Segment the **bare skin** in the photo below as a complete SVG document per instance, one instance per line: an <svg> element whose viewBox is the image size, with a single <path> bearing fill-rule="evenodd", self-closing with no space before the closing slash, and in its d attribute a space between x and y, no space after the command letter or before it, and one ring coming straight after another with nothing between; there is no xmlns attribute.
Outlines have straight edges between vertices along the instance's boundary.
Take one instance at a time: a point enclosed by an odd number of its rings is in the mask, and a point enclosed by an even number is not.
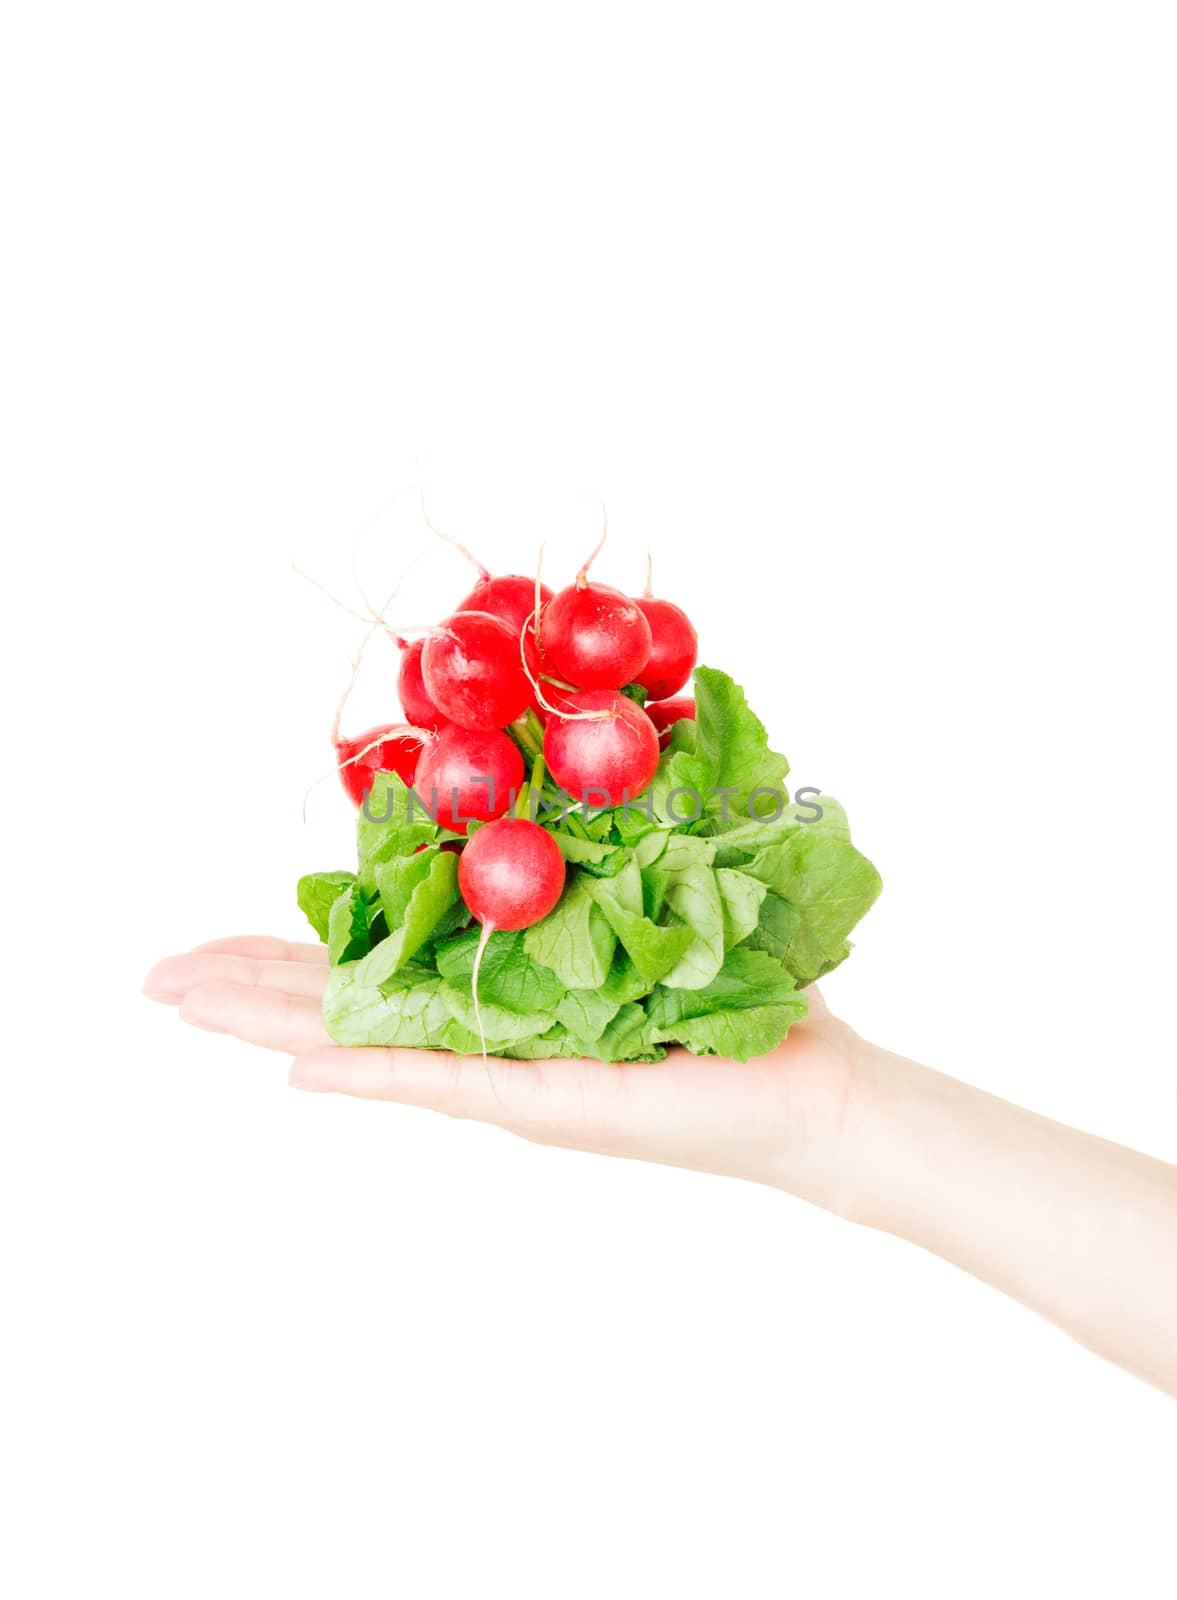
<svg viewBox="0 0 1177 1600"><path fill-rule="evenodd" d="M905 1237L1033 1308L1098 1353L1177 1396L1177 1168L1021 1109L870 1044L830 1013L817 990L809 989L810 1014L776 1051L745 1064L672 1051L661 1064L615 1065L591 1061L516 1062L417 1050L335 1047L324 1030L320 1008L328 968L323 947L248 935L221 940L157 964L143 986L150 998L177 1006L184 1021L291 1055L290 1086L413 1105L490 1123L535 1142L707 1171L779 1188L856 1222Z"/></svg>

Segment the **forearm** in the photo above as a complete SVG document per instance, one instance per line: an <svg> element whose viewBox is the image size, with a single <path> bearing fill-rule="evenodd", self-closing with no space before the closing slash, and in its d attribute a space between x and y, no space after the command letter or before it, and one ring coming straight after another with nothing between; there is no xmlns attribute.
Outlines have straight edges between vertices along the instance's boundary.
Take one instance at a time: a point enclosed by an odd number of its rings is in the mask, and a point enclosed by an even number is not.
<svg viewBox="0 0 1177 1600"><path fill-rule="evenodd" d="M887 1052L870 1050L865 1065L878 1118L867 1144L856 1219L916 1243L1044 1315L1085 1346L1177 1396L1177 1168L1054 1122Z"/></svg>

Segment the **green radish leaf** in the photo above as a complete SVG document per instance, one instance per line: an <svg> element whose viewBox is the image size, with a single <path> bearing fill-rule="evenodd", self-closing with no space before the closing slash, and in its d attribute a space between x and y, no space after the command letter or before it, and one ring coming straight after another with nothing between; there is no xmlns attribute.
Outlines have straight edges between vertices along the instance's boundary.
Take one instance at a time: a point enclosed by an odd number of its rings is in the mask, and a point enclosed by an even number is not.
<svg viewBox="0 0 1177 1600"><path fill-rule="evenodd" d="M759 924L761 907L769 889L764 883L738 870L718 867L715 872L722 902L725 949L729 950L740 944L752 934Z"/></svg>
<svg viewBox="0 0 1177 1600"><path fill-rule="evenodd" d="M761 850L784 842L790 834L799 831L817 831L850 840L850 831L845 811L837 800L830 796L818 795L788 804L780 818L746 819L724 829L716 819L716 865L721 867L742 866ZM820 816L815 813L815 807L820 809Z"/></svg>
<svg viewBox="0 0 1177 1600"><path fill-rule="evenodd" d="M551 830L557 829L578 839L608 845L612 844L611 836L615 810L590 807L587 811L578 804L571 804L568 796L564 795L563 806L553 803L551 816L547 819L542 815L535 819Z"/></svg>
<svg viewBox="0 0 1177 1600"><path fill-rule="evenodd" d="M630 858L626 862L621 872L609 880L585 881L586 890L604 911L608 905L632 917L640 918L643 914L643 885L640 871L635 860Z"/></svg>
<svg viewBox="0 0 1177 1600"><path fill-rule="evenodd" d="M328 950L330 962L334 965L358 961L367 955L372 945L369 931L370 907L358 884L353 884L339 895L330 910L328 921Z"/></svg>
<svg viewBox="0 0 1177 1600"><path fill-rule="evenodd" d="M882 886L877 869L839 832L827 832L816 828L793 831L781 844L762 851L741 870L765 883L770 892L761 909L760 927L749 941L773 953L801 985L815 981L841 962L849 952L847 936L878 897Z"/></svg>
<svg viewBox="0 0 1177 1600"><path fill-rule="evenodd" d="M669 731L667 745L670 750L694 753L698 748L696 720L689 718L681 718L672 724Z"/></svg>
<svg viewBox="0 0 1177 1600"><path fill-rule="evenodd" d="M576 1049L566 1029L555 1026L542 1035L516 1041L498 1053L508 1060L545 1060L551 1058L577 1058L592 1051Z"/></svg>
<svg viewBox="0 0 1177 1600"><path fill-rule="evenodd" d="M585 886L593 881L578 875L565 889L558 904L545 919L524 932L524 949L530 957L555 973L567 989L599 988L608 975L616 942L615 935Z"/></svg>
<svg viewBox="0 0 1177 1600"><path fill-rule="evenodd" d="M497 1047L541 1035L551 1027L551 1016L533 1013L525 1015L482 999L481 986L478 1012L475 1007L470 985L459 987L447 980L440 991L440 997L451 1018L475 1040L475 1049L481 1051L481 1040L484 1034L488 1050L494 1051ZM478 1026L479 1012L482 1024L481 1035Z"/></svg>
<svg viewBox="0 0 1177 1600"><path fill-rule="evenodd" d="M747 948L768 952L803 985L817 980L836 968L849 956L852 946L849 940L816 939L811 936L802 910L769 891L762 905L759 924L744 942Z"/></svg>
<svg viewBox="0 0 1177 1600"><path fill-rule="evenodd" d="M566 987L553 972L533 960L525 951L523 932L494 932L487 941L479 974L479 999L519 1014L552 1013L566 994ZM469 992L481 929L474 929L437 947L437 968L453 987Z"/></svg>
<svg viewBox="0 0 1177 1600"><path fill-rule="evenodd" d="M412 856L421 844L433 844L443 832L424 812L421 804L410 798L410 791L397 774L380 772L375 775L366 808L362 809L357 824L357 840L360 882L368 892L376 892L376 866L400 856Z"/></svg>
<svg viewBox="0 0 1177 1600"><path fill-rule="evenodd" d="M415 884L408 899L401 922L389 934L360 964L357 974L358 980L364 986L377 986L383 983L410 959L426 941L439 920L450 908L458 897L457 882L457 858L451 851L427 852L430 857L427 875Z"/></svg>
<svg viewBox="0 0 1177 1600"><path fill-rule="evenodd" d="M416 886L427 878L438 852L432 847L406 857L398 857L376 864L374 871L376 885L386 922L390 930L401 926Z"/></svg>
<svg viewBox="0 0 1177 1600"><path fill-rule="evenodd" d="M644 982L647 990L671 971L685 954L695 938L692 929L684 926L660 926L644 915L642 878L636 862L631 859L615 879L586 882L586 887L605 916Z"/></svg>
<svg viewBox="0 0 1177 1600"><path fill-rule="evenodd" d="M701 822L708 810L715 781L715 771L712 762L704 755L677 748L672 743L662 754L649 791L650 804L660 825L677 829L691 827Z"/></svg>
<svg viewBox="0 0 1177 1600"><path fill-rule="evenodd" d="M665 835L665 844L660 854L642 873L645 890L645 910L654 921L660 919L668 888L684 870L700 867L710 868L715 856L716 844L714 840L678 833Z"/></svg>
<svg viewBox="0 0 1177 1600"><path fill-rule="evenodd" d="M618 1012L621 1003L613 1001L597 990L579 989L568 992L553 1009L553 1014L567 1031L581 1041L595 1041L599 1038Z"/></svg>
<svg viewBox="0 0 1177 1600"><path fill-rule="evenodd" d="M696 750L709 764L715 789L735 791L727 798L727 813L734 821L752 816L749 798L756 789L767 789L787 801L788 793L784 782L790 768L786 758L770 749L765 728L748 706L744 692L727 674L701 665L694 672L696 708ZM764 794L756 799L755 816L777 809L777 803Z"/></svg>
<svg viewBox="0 0 1177 1600"><path fill-rule="evenodd" d="M580 837L557 828L549 828L548 832L558 845L566 861L574 864L599 863L606 861L618 853L618 847L604 841Z"/></svg>
<svg viewBox="0 0 1177 1600"><path fill-rule="evenodd" d="M604 840L584 839L558 829L549 829L550 834L556 841L566 861L583 867L586 872L594 876L609 877L622 869L627 859L627 853L622 847L616 846Z"/></svg>
<svg viewBox="0 0 1177 1600"><path fill-rule="evenodd" d="M723 905L714 869L700 867L687 868L667 890L666 905L675 918L690 929L694 936L681 957L662 980L672 986L684 989L702 988L712 981L722 966L725 950Z"/></svg>
<svg viewBox="0 0 1177 1600"><path fill-rule="evenodd" d="M328 943L328 919L332 907L343 891L350 889L357 882L355 874L346 871L313 873L300 878L297 887L297 903L322 943Z"/></svg>
<svg viewBox="0 0 1177 1600"><path fill-rule="evenodd" d="M633 855L639 868L643 870L656 862L665 851L670 835L666 830L652 830L639 838L633 846Z"/></svg>
<svg viewBox="0 0 1177 1600"><path fill-rule="evenodd" d="M666 1051L655 1036L646 1012L640 1004L630 1004L622 1007L599 1037L592 1041L574 1040L576 1044L585 1046L582 1052L604 1062L635 1061L655 1062L664 1059Z"/></svg>
<svg viewBox="0 0 1177 1600"><path fill-rule="evenodd" d="M335 1044L354 1046L393 1046L444 1049L451 1016L441 997L442 979L405 968L381 986L369 986L357 981L358 965L334 968L329 975L323 1006L324 1024Z"/></svg>
<svg viewBox="0 0 1177 1600"><path fill-rule="evenodd" d="M451 907L441 917L429 935L428 944L432 946L439 946L457 932L467 929L473 920L469 910L461 899L457 899Z"/></svg>
<svg viewBox="0 0 1177 1600"><path fill-rule="evenodd" d="M651 1037L655 1041L680 1043L697 1054L718 1055L744 1061L773 1049L785 1037L790 1026L807 1015L807 1003L780 965L764 952L736 948L728 955L720 972L707 987L691 991L666 987L657 989L646 1005Z"/></svg>
<svg viewBox="0 0 1177 1600"><path fill-rule="evenodd" d="M609 973L599 991L603 997L619 1006L642 999L651 991L649 985L623 947L619 943Z"/></svg>
<svg viewBox="0 0 1177 1600"><path fill-rule="evenodd" d="M631 805L616 808L611 813L611 836L621 845L635 847L639 841L659 828L656 818L647 813L647 801L650 795L648 790L644 795L635 799Z"/></svg>

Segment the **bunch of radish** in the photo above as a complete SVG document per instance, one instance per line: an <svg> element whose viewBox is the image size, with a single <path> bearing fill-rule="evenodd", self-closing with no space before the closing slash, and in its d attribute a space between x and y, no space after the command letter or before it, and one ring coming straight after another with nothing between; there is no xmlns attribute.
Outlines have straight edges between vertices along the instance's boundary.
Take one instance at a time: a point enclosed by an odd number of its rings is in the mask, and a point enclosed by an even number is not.
<svg viewBox="0 0 1177 1600"><path fill-rule="evenodd" d="M695 715L694 700L679 696L697 660L697 633L683 609L649 592L634 598L588 577L592 556L571 584L558 592L523 575L491 576L484 568L471 592L435 627L396 641L401 653L398 686L405 723L375 727L354 738L336 737L337 764L345 790L358 807L378 771L392 771L415 790L442 827L461 834L480 824L462 849L458 880L464 901L485 932L527 928L548 915L560 897L566 875L563 856L548 832L528 818L508 815L530 769L544 772L577 803L603 808L638 799L651 783L673 722Z"/></svg>
<svg viewBox="0 0 1177 1600"><path fill-rule="evenodd" d="M436 625L395 631L359 591L370 640L383 628L399 647L402 720L343 739L336 714L336 764L346 791L359 806L356 869L306 874L299 879L297 903L328 950L323 1026L337 1045L482 1052L492 1088L491 1058L657 1063L672 1049L743 1062L775 1050L807 1012L806 987L834 970L851 952L850 934L882 890L879 873L852 841L844 807L808 785L790 805L787 762L734 677L697 662L696 631L681 608L651 592L632 597L589 576L596 550L570 583L556 593L536 576L479 574L474 585Z"/></svg>

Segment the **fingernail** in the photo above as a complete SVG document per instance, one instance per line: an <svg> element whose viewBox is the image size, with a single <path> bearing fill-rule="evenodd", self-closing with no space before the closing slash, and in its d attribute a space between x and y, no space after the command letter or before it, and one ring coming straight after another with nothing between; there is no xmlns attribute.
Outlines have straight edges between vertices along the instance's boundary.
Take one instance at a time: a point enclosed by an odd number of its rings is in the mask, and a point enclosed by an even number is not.
<svg viewBox="0 0 1177 1600"><path fill-rule="evenodd" d="M166 1004L178 1004L181 995L173 991L144 989L142 992L144 997L157 1003Z"/></svg>
<svg viewBox="0 0 1177 1600"><path fill-rule="evenodd" d="M289 1087L296 1090L319 1093L330 1093L335 1092L327 1085L312 1079L291 1081Z"/></svg>

